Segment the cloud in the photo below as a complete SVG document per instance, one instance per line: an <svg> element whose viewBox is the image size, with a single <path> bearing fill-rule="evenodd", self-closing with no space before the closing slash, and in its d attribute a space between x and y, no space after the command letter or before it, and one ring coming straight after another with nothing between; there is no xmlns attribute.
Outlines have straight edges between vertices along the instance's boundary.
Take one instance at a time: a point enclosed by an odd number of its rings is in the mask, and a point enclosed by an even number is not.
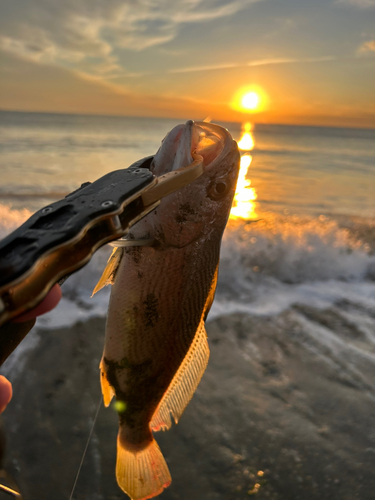
<svg viewBox="0 0 375 500"><path fill-rule="evenodd" d="M227 63L212 65L207 65L188 67L175 68L168 71L168 73L186 73L217 70L230 69L249 66L251 67L256 66L262 66L278 64L305 63L312 63L330 61L336 59L332 56L321 56L323 57L305 58L272 58L256 60L250 61L246 63L237 62L231 63Z"/></svg>
<svg viewBox="0 0 375 500"><path fill-rule="evenodd" d="M336 59L332 56L321 56L323 57L303 58L280 58L268 59L256 60L248 62L247 65L251 67L256 66L260 66L277 64L306 63L312 63L330 61Z"/></svg>
<svg viewBox="0 0 375 500"><path fill-rule="evenodd" d="M358 49L358 53L362 53L375 52L375 39L371 40L369 40L363 43Z"/></svg>
<svg viewBox="0 0 375 500"><path fill-rule="evenodd" d="M124 71L114 53L119 48L137 51L172 41L177 35L182 25L197 23L207 23L215 19L229 17L259 0L173 0L139 0L135 1L113 0L82 0L78 2L74 0L32 0L17 0L17 2L6 2L0 20L0 50L37 63L49 64L78 69L83 65L86 72L98 75L117 76Z"/></svg>
<svg viewBox="0 0 375 500"><path fill-rule="evenodd" d="M214 111L215 104L190 97L175 95L159 95L151 93L147 94L134 91L121 85L116 85L84 73L46 64L37 65L30 61L22 61L10 54L5 54L1 66L6 68L0 80L0 109L55 112L72 113L87 113L137 116L163 116L168 117L203 118ZM15 85L15 80L28 82L26 86Z"/></svg>
<svg viewBox="0 0 375 500"><path fill-rule="evenodd" d="M338 4L346 4L354 6L358 8L366 9L367 8L375 7L375 0L336 0L335 3Z"/></svg>
<svg viewBox="0 0 375 500"><path fill-rule="evenodd" d="M181 68L177 68L169 70L168 73L188 73L193 72L208 71L226 69L235 68L244 66L244 64L234 63L224 63L222 64L210 65L198 66Z"/></svg>
<svg viewBox="0 0 375 500"><path fill-rule="evenodd" d="M48 63L60 60L72 63L77 63L86 57L84 52L68 50L55 45L44 36L38 38L32 37L28 40L19 39L12 37L0 35L0 50L13 54L23 59L29 60L38 63Z"/></svg>

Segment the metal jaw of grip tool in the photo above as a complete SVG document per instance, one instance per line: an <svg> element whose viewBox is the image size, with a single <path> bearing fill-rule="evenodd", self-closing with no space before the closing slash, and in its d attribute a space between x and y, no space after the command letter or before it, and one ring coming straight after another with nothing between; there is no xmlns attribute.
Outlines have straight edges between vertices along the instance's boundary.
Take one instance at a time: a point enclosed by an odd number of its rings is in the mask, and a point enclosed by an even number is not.
<svg viewBox="0 0 375 500"><path fill-rule="evenodd" d="M52 204L38 211L16 230L0 242L0 325L33 308L45 297L54 284L64 277L81 268L89 261L96 250L106 243L120 238L125 235L131 226L158 206L162 198L190 183L203 173L203 157L194 154L192 164L157 178L149 170L153 156L142 159L125 169L111 172L92 183L86 183L63 199Z"/></svg>

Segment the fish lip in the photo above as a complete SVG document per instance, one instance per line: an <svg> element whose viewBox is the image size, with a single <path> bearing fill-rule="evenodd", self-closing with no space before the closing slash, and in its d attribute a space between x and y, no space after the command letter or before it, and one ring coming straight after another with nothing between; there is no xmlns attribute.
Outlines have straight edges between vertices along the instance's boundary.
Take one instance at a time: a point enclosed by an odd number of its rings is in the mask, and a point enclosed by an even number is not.
<svg viewBox="0 0 375 500"><path fill-rule="evenodd" d="M204 162L204 171L209 171L222 161L224 157L228 154L233 144L233 140L228 130L219 125L201 121L188 120L185 124L177 125L165 138L160 148L152 161L150 170L158 176L183 168L189 165L193 162L193 153L203 156ZM207 137L212 139L212 143L210 146L210 141L205 145L201 137L206 133ZM216 150L219 150L215 157Z"/></svg>
<svg viewBox="0 0 375 500"><path fill-rule="evenodd" d="M233 144L233 140L228 130L220 125L214 124L207 122L201 121L197 121L193 124L199 127L210 131L212 135L215 135L220 138L223 144L222 148L219 153L212 161L208 163L204 162L204 170L210 170L213 168L225 158L231 149ZM204 152L198 151L197 153L204 157Z"/></svg>

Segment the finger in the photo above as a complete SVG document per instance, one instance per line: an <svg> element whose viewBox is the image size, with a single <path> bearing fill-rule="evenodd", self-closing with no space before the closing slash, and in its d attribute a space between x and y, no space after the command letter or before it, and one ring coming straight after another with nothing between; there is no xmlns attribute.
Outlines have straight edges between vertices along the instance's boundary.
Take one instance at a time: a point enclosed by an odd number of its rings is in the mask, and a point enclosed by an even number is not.
<svg viewBox="0 0 375 500"><path fill-rule="evenodd" d="M44 299L43 299L41 303L33 309L23 314L12 320L14 322L21 322L29 320L46 313L56 307L60 300L62 296L62 292L60 286L57 284L55 284Z"/></svg>
<svg viewBox="0 0 375 500"><path fill-rule="evenodd" d="M35 325L36 319L34 319L18 323L9 322L4 324L0 326L0 367L9 356L24 338L33 327Z"/></svg>
<svg viewBox="0 0 375 500"><path fill-rule="evenodd" d="M12 397L12 386L11 384L4 376L0 375L0 413L2 413L11 399Z"/></svg>

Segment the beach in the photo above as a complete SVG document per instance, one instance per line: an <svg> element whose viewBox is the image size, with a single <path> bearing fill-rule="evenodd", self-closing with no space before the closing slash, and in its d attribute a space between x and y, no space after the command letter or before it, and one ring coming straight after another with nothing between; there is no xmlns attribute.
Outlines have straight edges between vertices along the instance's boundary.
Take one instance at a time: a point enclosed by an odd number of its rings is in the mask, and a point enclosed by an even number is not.
<svg viewBox="0 0 375 500"><path fill-rule="evenodd" d="M370 363L364 364L362 373L349 373L328 348L307 343L307 321L314 314L319 317L320 329L334 329L353 343L364 342L350 324L340 324L337 307L319 312L307 307L295 307L271 319L242 314L234 314L208 322L207 327L211 353L209 366L195 395L178 424L168 432L155 434L171 472L173 483L159 498L167 499L244 499L251 495L261 499L310 499L371 500L374 492L375 436L373 430L375 369ZM65 499L69 497L100 398L98 366L102 347L104 319L92 319L69 328L33 331L25 342L36 346L18 360L23 370L12 379L15 395L3 418L8 443L7 466L17 478L26 498L30 500L44 498ZM73 498L78 499L120 499L125 497L117 487L114 474L116 449L117 417L113 409L101 406Z"/></svg>
<svg viewBox="0 0 375 500"><path fill-rule="evenodd" d="M369 500L374 498L375 435L374 428L375 400L375 283L374 130L237 124L226 124L236 140L245 143L241 152L248 165L243 174L247 204L238 206L246 215L231 217L223 238L217 291L206 325L211 354L209 365L198 388L177 426L155 435L171 471L172 485L160 495L160 499L242 500L254 495L257 499L292 500ZM92 434L74 492L73 499L110 500L125 498L115 481L116 440L118 424L115 410L101 406L94 426L95 415L100 402L99 363L102 353L110 286L89 298L112 250L107 246L98 251L90 263L63 283L63 299L56 309L39 319L35 327L0 369L12 382L15 396L1 418L7 439L6 466L18 481L26 500L69 498L91 429ZM164 134L175 124L174 120L18 113L0 113L3 183L0 189L0 238L6 235L36 210L58 199L82 183L155 152Z"/></svg>

